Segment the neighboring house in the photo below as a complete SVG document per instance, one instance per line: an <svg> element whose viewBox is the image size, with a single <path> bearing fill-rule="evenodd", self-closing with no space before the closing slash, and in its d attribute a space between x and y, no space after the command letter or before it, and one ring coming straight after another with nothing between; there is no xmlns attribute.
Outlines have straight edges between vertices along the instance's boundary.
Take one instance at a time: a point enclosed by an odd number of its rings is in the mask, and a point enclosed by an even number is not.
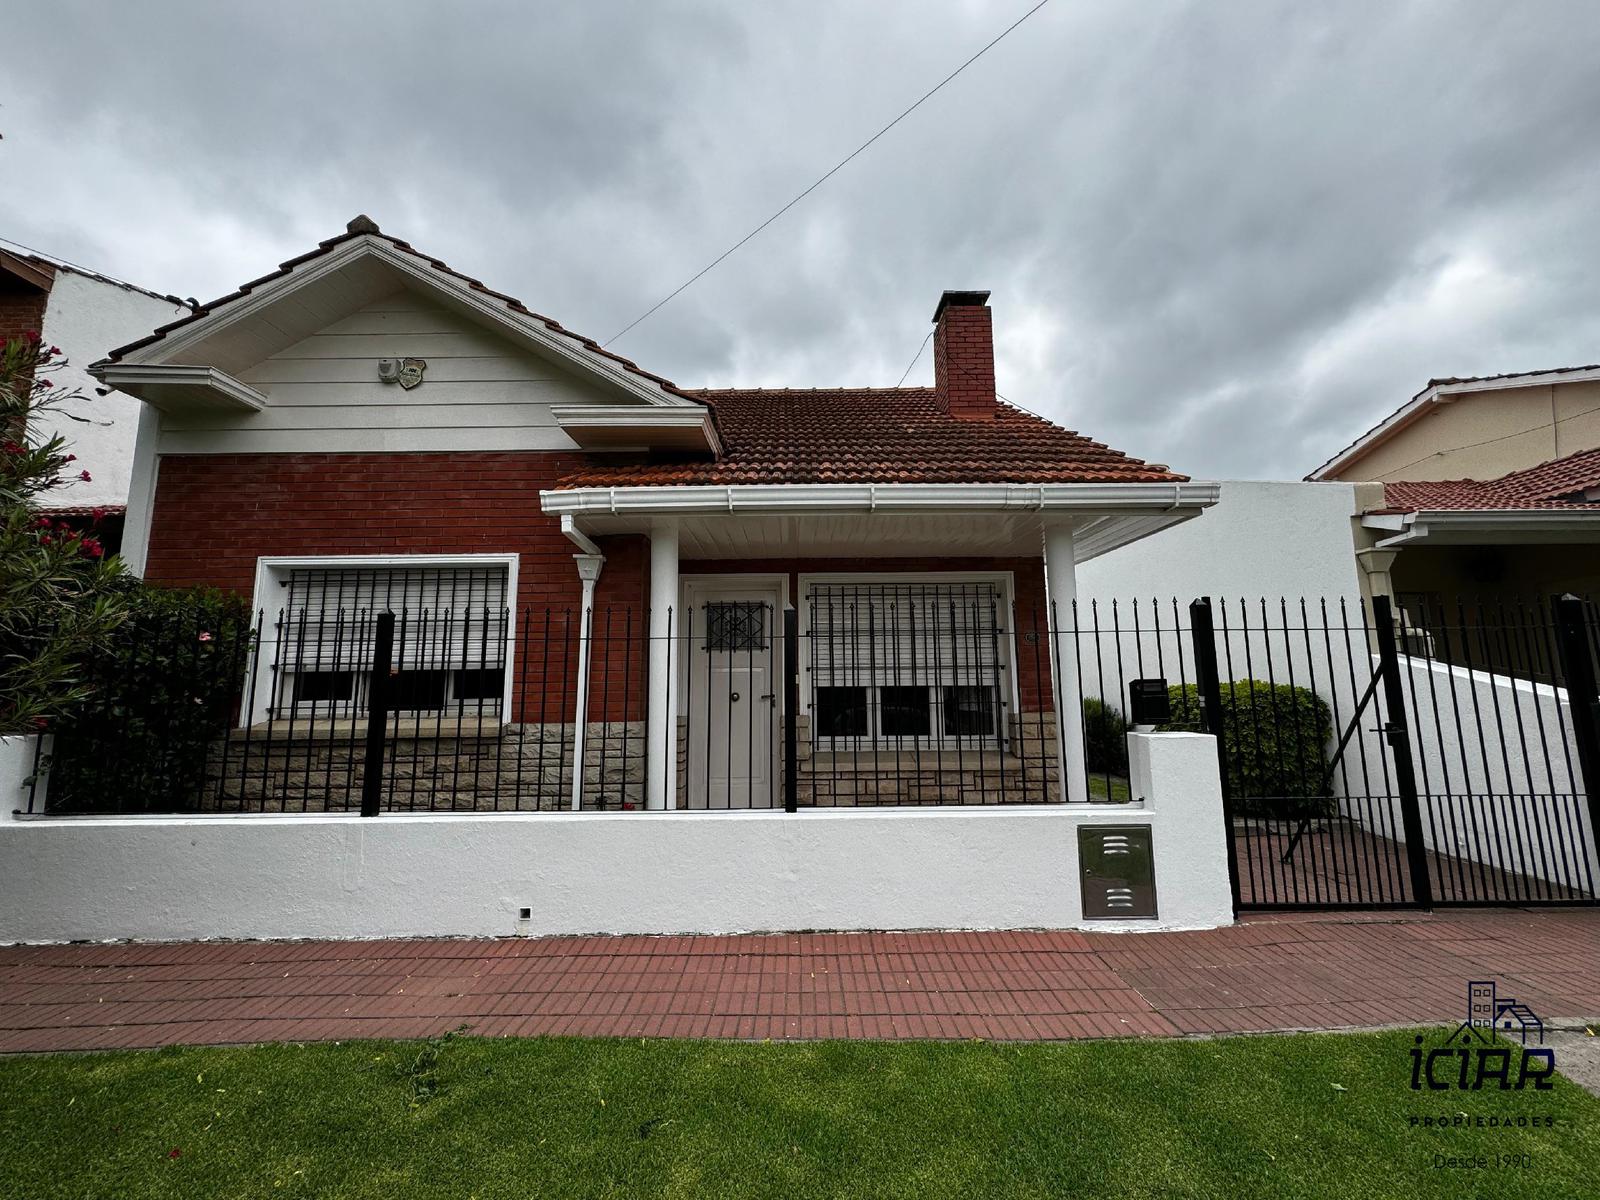
<svg viewBox="0 0 1600 1200"><path fill-rule="evenodd" d="M116 346L191 311L182 301L39 256L0 250L0 339L32 331L63 352L64 365L49 376L59 389L80 391L84 398L64 407L72 416L51 413L45 432L62 434L76 458L73 471L88 470L90 482L76 481L50 494L53 512L72 519L103 509L102 540L112 551L117 548L127 499L142 404L132 396L104 389L86 368Z"/></svg>
<svg viewBox="0 0 1600 1200"><path fill-rule="evenodd" d="M1371 591L1393 594L1414 626L1433 629L1458 622L1459 605L1509 606L1540 602L1569 591L1582 595L1600 590L1600 430L1600 365L1560 370L1433 381L1423 391L1306 478L1315 481L1343 481L1357 484L1358 556Z"/></svg>
<svg viewBox="0 0 1600 1200"><path fill-rule="evenodd" d="M848 750L859 774L842 785L865 802L951 800L922 777L924 757L969 771L976 755L1004 785L1019 742L1032 737L1066 760L1065 799L1086 800L1075 664L1057 634L1070 617L1078 563L1200 514L1218 489L1121 453L997 400L987 292L945 292L936 309L934 388L795 390L690 390L651 373L358 219L340 236L95 364L96 377L145 401L124 554L149 581L232 588L268 614L242 723L347 719L361 712L373 632L341 614L398 609L413 623L391 679L392 702L420 734L463 716L557 729L578 704L576 762L594 763L585 731L600 720L622 723L622 774L646 807L771 806L781 767L776 735L785 702L773 658L789 606L807 643L798 704L809 762Z"/></svg>

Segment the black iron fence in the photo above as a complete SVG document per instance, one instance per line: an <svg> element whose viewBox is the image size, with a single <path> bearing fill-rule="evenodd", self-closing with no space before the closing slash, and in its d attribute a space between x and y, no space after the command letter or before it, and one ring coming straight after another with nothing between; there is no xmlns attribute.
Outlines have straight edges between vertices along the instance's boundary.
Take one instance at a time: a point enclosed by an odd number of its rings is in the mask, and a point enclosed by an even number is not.
<svg viewBox="0 0 1600 1200"><path fill-rule="evenodd" d="M814 584L788 613L746 592L669 611L657 630L641 608L509 609L489 584L476 584L445 608L344 604L310 593L274 614L175 613L141 634L140 650L94 663L95 700L57 728L27 810L34 813L163 812L263 813L698 809L1136 802L1127 762L1128 693L1133 680L1165 680L1170 709L1162 727L1216 731L1240 907L1344 907L1436 903L1589 901L1595 895L1594 804L1582 782L1597 775L1592 685L1600 626L1592 604L1459 606L1452 621L1334 599L1086 602L1061 610L1015 604L990 583Z"/></svg>

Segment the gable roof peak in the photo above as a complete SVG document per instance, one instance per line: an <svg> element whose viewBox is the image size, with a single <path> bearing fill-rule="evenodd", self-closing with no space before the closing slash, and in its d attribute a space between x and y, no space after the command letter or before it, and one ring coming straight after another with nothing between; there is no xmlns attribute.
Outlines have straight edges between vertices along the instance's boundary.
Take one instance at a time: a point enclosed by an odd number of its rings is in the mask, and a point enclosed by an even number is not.
<svg viewBox="0 0 1600 1200"><path fill-rule="evenodd" d="M347 223L346 229L349 234L378 234L382 232L374 220L365 214L359 214Z"/></svg>

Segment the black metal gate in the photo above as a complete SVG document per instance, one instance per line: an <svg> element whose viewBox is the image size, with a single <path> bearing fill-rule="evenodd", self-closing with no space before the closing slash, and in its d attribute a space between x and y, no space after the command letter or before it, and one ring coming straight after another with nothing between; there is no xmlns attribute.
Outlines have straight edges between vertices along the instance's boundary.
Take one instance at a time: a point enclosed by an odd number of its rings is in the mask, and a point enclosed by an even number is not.
<svg viewBox="0 0 1600 1200"><path fill-rule="evenodd" d="M1199 695L1208 731L1218 734L1235 909L1357 909L1520 904L1595 904L1600 875L1595 836L1600 810L1591 780L1600 784L1600 718L1596 704L1597 619L1594 605L1569 597L1547 604L1446 605L1413 601L1401 611L1381 596L1370 605L1197 600L1190 608Z"/></svg>

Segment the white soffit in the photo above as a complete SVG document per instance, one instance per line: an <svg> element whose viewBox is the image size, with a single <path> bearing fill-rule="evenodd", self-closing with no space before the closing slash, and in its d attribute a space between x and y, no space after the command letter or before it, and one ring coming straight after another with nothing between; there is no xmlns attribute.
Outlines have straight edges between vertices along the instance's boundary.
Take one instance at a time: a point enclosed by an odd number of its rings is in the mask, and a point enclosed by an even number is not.
<svg viewBox="0 0 1600 1200"><path fill-rule="evenodd" d="M173 364L152 365L115 363L102 366L95 374L103 383L144 400L165 412L217 411L246 414L260 411L268 403L265 395L217 368L203 365Z"/></svg>
<svg viewBox="0 0 1600 1200"><path fill-rule="evenodd" d="M721 447L709 408L644 405L565 405L553 407L552 413L558 425L582 448L594 450L666 449L718 453Z"/></svg>

